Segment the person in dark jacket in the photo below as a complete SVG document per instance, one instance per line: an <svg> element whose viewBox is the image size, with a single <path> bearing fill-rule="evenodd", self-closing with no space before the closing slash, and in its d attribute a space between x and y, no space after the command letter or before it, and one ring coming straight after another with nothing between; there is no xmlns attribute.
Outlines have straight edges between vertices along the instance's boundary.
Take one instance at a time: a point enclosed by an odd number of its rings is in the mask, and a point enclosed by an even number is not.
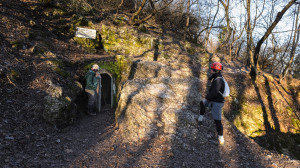
<svg viewBox="0 0 300 168"><path fill-rule="evenodd" d="M85 92L87 93L88 97L88 112L86 112L90 115L96 115L95 110L95 103L97 98L96 95L96 91L98 84L98 79L101 78L99 71L99 66L96 64L94 64L91 69L91 70L88 71L85 76L86 82Z"/></svg>
<svg viewBox="0 0 300 168"><path fill-rule="evenodd" d="M223 96L222 93L224 93L225 85L221 72L223 69L222 64L218 62L214 62L211 66L211 71L212 75L209 78L210 81L212 81L211 85L206 96L205 97L200 103L200 114L198 118L198 122L202 122L204 117L203 116L205 112L205 108L207 107L211 109L213 119L214 119L216 126L216 128L218 135L219 144L224 145L223 128L221 121L222 115L222 109L224 105L224 101L225 101Z"/></svg>

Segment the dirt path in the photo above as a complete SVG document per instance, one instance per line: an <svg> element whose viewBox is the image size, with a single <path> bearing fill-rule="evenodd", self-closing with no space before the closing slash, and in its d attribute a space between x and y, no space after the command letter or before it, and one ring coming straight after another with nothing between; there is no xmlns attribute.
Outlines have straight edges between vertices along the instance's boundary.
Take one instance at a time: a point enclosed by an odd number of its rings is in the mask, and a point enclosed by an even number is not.
<svg viewBox="0 0 300 168"><path fill-rule="evenodd" d="M225 121L225 135L226 143L223 147L217 144L214 125L209 113L205 115L206 119L199 127L199 134L203 135L201 139L193 142L183 142L175 144L171 142L167 142L164 136L155 137L151 140L138 143L137 144L123 143L118 135L118 131L113 128L114 114L112 110L108 109L95 116L82 115L82 118L75 124L59 130L51 135L47 135L34 143L36 147L31 149L30 152L24 155L27 159L20 162L15 158L15 166L9 162L3 167L121 167L217 167L287 167L300 167L300 161L291 160L285 156L276 154L262 149L258 145L230 127L229 123Z"/></svg>
<svg viewBox="0 0 300 168"><path fill-rule="evenodd" d="M24 124L23 122L13 124L11 120L3 121L15 128L15 131L11 130L11 134L5 133L1 133L0 144L0 165L5 168L18 167L117 167L121 168L126 167L199 167L228 167L233 168L242 167L257 168L274 167L288 167L293 168L300 167L300 161L291 159L284 155L280 155L263 149L252 140L248 139L242 134L232 128L230 123L224 120L224 136L226 141L224 146L218 146L215 127L210 113L205 114L206 119L198 128L199 133L201 138L194 141L182 138L190 136L188 133L178 138L176 134L172 137L175 141L169 141L162 135L154 137L148 141L142 141L138 143L124 143L118 134L118 130L114 130L114 110L108 108L104 108L103 112L95 116L81 115L79 120L75 121L73 125L68 126L64 128L52 130L49 126ZM22 130L22 132L16 130Z"/></svg>

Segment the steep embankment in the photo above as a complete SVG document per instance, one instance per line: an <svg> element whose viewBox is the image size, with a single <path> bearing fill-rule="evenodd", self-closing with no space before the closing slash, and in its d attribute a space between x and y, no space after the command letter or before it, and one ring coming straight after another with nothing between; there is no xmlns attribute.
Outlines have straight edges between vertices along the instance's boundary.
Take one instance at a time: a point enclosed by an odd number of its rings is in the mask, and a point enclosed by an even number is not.
<svg viewBox="0 0 300 168"><path fill-rule="evenodd" d="M240 74L232 74L228 79L232 85L232 95L229 100L229 102L225 108L225 116L243 133L254 140L262 146L270 150L272 150L299 158L300 156L300 145L300 134L299 136L300 127L299 116L300 118L299 101L299 87L300 81L295 79L289 79L280 83L278 78L266 73L261 73L254 83L248 75L244 76Z"/></svg>

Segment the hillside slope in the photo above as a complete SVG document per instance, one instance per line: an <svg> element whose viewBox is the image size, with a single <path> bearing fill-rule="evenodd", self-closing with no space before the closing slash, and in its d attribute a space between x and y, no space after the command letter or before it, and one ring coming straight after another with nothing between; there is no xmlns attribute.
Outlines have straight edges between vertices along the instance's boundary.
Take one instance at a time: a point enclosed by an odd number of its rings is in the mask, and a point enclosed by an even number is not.
<svg viewBox="0 0 300 168"><path fill-rule="evenodd" d="M111 23L111 18L92 20L95 28L103 33L103 44L106 51L101 51L97 54L88 54L85 48L77 44L71 31L78 20L73 14L64 10L65 6L59 4L55 7L48 7L34 1L0 1L0 60L0 113L0 164L5 167L150 167L299 167L299 106L299 80L291 79L280 84L271 75L262 73L256 82L252 82L248 75L248 71L239 62L231 62L220 54L214 56L203 53L201 49L189 43L185 43L170 35L171 33L154 26L149 27L147 34L127 26L117 26ZM49 96L49 81L57 83L65 89L63 93L67 95L72 91L71 87L75 80L81 81L84 74L82 68L89 63L115 60L115 55L124 55L133 61L138 60L158 62L163 65L167 66L181 74L190 74L202 81L201 95L205 94L207 82L207 72L210 61L219 58L225 66L224 75L230 84L232 92L224 111L224 121L226 144L220 147L216 143L215 129L209 113L205 115L208 120L195 128L203 141L197 140L184 139L180 144L173 143L162 136L149 140L135 143L122 142L121 131L113 127L115 118L114 109L103 109L103 113L99 114L95 117L86 116L83 111L78 110L73 121L61 128L56 128L55 124L45 122L43 117L44 103L44 97Z"/></svg>

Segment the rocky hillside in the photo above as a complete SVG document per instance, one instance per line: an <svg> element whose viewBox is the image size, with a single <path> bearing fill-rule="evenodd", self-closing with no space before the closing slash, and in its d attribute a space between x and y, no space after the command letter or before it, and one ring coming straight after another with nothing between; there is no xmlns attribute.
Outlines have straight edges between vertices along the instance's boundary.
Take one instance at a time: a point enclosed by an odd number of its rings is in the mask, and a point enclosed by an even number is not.
<svg viewBox="0 0 300 168"><path fill-rule="evenodd" d="M72 12L66 4L58 3L48 5L34 1L5 1L0 1L0 86L0 157L0 164L6 167L142 167L149 165L156 167L270 167L299 166L300 151L299 92L300 81L295 79L288 79L279 83L277 79L270 74L261 73L255 82L250 79L248 70L239 62L232 62L222 54L213 54L205 53L202 48L194 44L182 41L170 32L154 24L134 28L126 24L128 15L121 14L117 17L105 12L96 17L88 16L79 16ZM204 116L208 119L201 126L195 121L199 108L199 102L208 87L208 67L212 61L220 61L226 66L223 73L231 87L231 94L226 103L224 110L224 119L226 144L223 148L217 145L214 125L209 113ZM86 99L83 90L83 76L92 63L97 63L115 76L118 93L115 100L118 104L116 111L105 109L102 114L92 119L85 115L84 103ZM87 40L73 37L77 26L96 29L100 35L96 40Z"/></svg>

